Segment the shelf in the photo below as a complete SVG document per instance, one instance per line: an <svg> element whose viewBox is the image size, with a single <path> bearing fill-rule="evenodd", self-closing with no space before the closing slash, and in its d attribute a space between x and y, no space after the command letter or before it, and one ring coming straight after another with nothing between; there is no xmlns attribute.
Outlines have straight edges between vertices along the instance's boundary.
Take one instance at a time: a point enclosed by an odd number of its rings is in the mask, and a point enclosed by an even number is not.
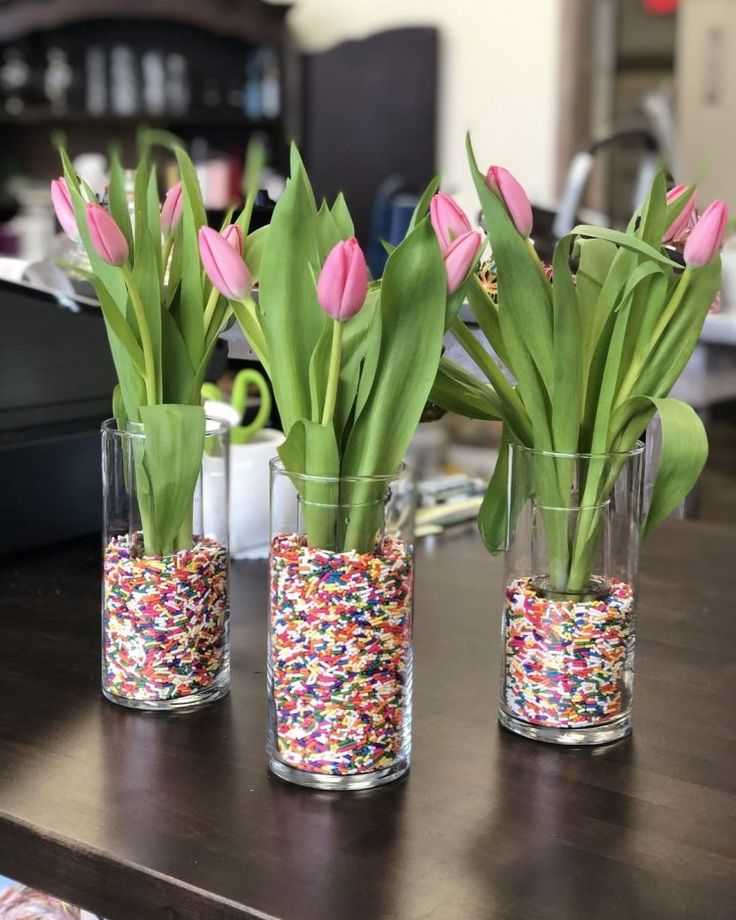
<svg viewBox="0 0 736 920"><path fill-rule="evenodd" d="M268 119L252 120L245 115L233 110L202 110L179 115L167 114L156 115L145 113L130 115L103 114L95 115L84 112L55 113L44 107L30 107L15 115L4 113L0 114L0 125L32 126L97 125L128 127L140 125L160 126L225 126L230 125L249 128L254 131L263 131L272 132L281 129L281 121L277 119Z"/></svg>

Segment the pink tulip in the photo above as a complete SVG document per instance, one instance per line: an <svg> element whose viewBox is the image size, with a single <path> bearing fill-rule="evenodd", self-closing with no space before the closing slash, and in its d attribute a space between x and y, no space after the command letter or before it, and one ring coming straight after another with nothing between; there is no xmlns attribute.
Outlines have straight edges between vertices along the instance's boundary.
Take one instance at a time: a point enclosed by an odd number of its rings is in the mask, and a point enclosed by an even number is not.
<svg viewBox="0 0 736 920"><path fill-rule="evenodd" d="M693 194L678 217L674 219L665 232L662 242L667 243L674 241L678 237L685 227L694 211L695 205L695 198ZM688 191L688 186L681 184L676 186L667 193L666 198L667 203L670 204L678 200L682 195Z"/></svg>
<svg viewBox="0 0 736 920"><path fill-rule="evenodd" d="M728 218L728 208L724 202L716 200L705 210L686 240L683 252L684 260L688 268L697 268L706 265L720 251Z"/></svg>
<svg viewBox="0 0 736 920"><path fill-rule="evenodd" d="M483 244L483 235L478 231L468 231L453 241L444 253L444 257L447 276L447 294L453 294L460 286L466 277L476 259Z"/></svg>
<svg viewBox="0 0 736 920"><path fill-rule="evenodd" d="M341 322L348 320L360 310L366 299L369 275L365 258L356 238L352 238L340 242L330 251L319 275L317 290L318 301L322 309L334 319Z"/></svg>
<svg viewBox="0 0 736 920"><path fill-rule="evenodd" d="M455 201L449 196L440 192L433 197L430 204L430 218L432 226L440 244L441 251L444 254L453 241L471 229L470 223L465 213Z"/></svg>
<svg viewBox="0 0 736 920"><path fill-rule="evenodd" d="M242 300L249 292L252 286L250 273L240 253L236 251L225 238L212 228L202 227L199 231L199 250L203 265L208 276L214 287L224 296L232 300Z"/></svg>
<svg viewBox="0 0 736 920"><path fill-rule="evenodd" d="M523 237L527 237L531 234L533 222L531 206L527 194L522 186L509 171L502 167L490 166L486 176L486 184L503 202L517 230Z"/></svg>
<svg viewBox="0 0 736 920"><path fill-rule="evenodd" d="M163 233L168 236L174 233L180 221L183 207L182 188L182 183L178 182L169 189L165 196L163 204L161 208L161 226Z"/></svg>
<svg viewBox="0 0 736 920"><path fill-rule="evenodd" d="M129 251L127 242L122 232L110 214L100 204L86 204L86 220L92 246L101 259L109 264L119 266L127 260Z"/></svg>
<svg viewBox="0 0 736 920"><path fill-rule="evenodd" d="M244 240L243 233L240 227L232 223L221 231L221 235L236 252L242 254L243 250Z"/></svg>
<svg viewBox="0 0 736 920"><path fill-rule="evenodd" d="M54 210L59 223L65 232L71 239L75 241L79 240L79 233L72 201L68 187L64 178L60 177L51 181L51 197Z"/></svg>

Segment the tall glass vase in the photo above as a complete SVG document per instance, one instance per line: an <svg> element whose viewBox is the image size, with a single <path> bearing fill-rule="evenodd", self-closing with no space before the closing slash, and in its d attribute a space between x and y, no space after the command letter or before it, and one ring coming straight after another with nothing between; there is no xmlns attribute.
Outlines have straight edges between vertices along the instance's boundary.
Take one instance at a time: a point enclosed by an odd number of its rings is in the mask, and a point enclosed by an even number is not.
<svg viewBox="0 0 736 920"><path fill-rule="evenodd" d="M502 638L503 656L499 722L511 731L537 740L573 745L607 743L630 733L633 686L636 584L642 504L644 447L640 443L633 451L601 455L563 454L534 450L511 444L509 457L508 528Z"/></svg>
<svg viewBox="0 0 736 920"><path fill-rule="evenodd" d="M408 771L411 745L413 579L414 575L413 523L415 497L414 482L405 467L392 476L341 478L314 477L288 473L277 459L271 462L270 614L268 645L269 720L267 744L270 769L281 778L301 785L341 790L364 789L393 781Z"/></svg>
<svg viewBox="0 0 736 920"><path fill-rule="evenodd" d="M162 554L150 553L145 542L145 518L151 503L144 495L146 434L141 424L128 423L122 431L112 418L102 425L103 503L102 692L108 700L127 707L150 710L188 709L226 696L229 686L229 635L228 464L229 430L225 423L206 419L203 460L208 475L199 475L173 552ZM203 511L208 508L206 528Z"/></svg>

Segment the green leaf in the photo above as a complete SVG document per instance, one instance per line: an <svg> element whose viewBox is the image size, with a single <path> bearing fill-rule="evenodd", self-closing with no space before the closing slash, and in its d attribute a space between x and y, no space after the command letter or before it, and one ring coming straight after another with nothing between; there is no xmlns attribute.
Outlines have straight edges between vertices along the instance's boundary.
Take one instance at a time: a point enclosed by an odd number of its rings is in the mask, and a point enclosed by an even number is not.
<svg viewBox="0 0 736 920"><path fill-rule="evenodd" d="M204 351L204 324L203 319L205 298L198 246L198 231L201 226L200 217L204 217L198 186L191 187L191 176L189 182L184 181L184 172L182 172L182 215L176 235L175 250L181 251L181 279L177 295L171 309L187 348L192 366L197 367L202 359Z"/></svg>
<svg viewBox="0 0 736 920"><path fill-rule="evenodd" d="M176 403L187 404L192 402L192 388L194 383L195 373L187 348L180 331L173 317L169 311L162 311L162 357L165 370L162 383L162 402L167 403Z"/></svg>
<svg viewBox="0 0 736 920"><path fill-rule="evenodd" d="M696 412L689 405L673 399L640 396L629 399L629 411L645 408L648 402L657 410L661 425L661 451L649 509L641 532L645 537L681 503L696 484L708 456L708 442L704 427Z"/></svg>
<svg viewBox="0 0 736 920"><path fill-rule="evenodd" d="M132 272L133 278L141 299L151 339L154 365L157 379L156 383L157 393L161 394L165 374L162 358L162 323L161 292L159 280L159 270L160 258L156 253L154 244L144 218L140 224L136 223L136 257ZM129 316L133 313L132 306L129 310Z"/></svg>
<svg viewBox="0 0 736 920"><path fill-rule="evenodd" d="M267 225L254 231L247 236L244 243L244 258L247 266L250 272L253 283L256 283L259 279L263 254L268 234L269 227Z"/></svg>
<svg viewBox="0 0 736 920"><path fill-rule="evenodd" d="M397 248L388 260L381 288L381 313L382 325L381 358L369 397L362 412L356 421L347 444L343 464L343 475L393 474L402 460L417 426L436 375L443 343L446 284L444 264L429 220L425 219Z"/></svg>
<svg viewBox="0 0 736 920"><path fill-rule="evenodd" d="M555 249L553 261L554 363L551 422L553 444L557 452L573 452L577 451L583 408L583 333L570 266L570 254L574 238L568 236L559 241Z"/></svg>
<svg viewBox="0 0 736 920"><path fill-rule="evenodd" d="M550 286L543 274L540 264L529 242L520 235L501 200L488 188L484 175L479 171L468 137L467 150L474 182L483 211L494 258L498 271L498 292L499 312L506 353L513 364L512 373L527 386L530 375L524 372L523 365L527 364L523 352L527 353L536 368L547 391L551 391L554 372L552 346L553 336Z"/></svg>
<svg viewBox="0 0 736 920"><path fill-rule="evenodd" d="M671 268L677 269L681 267L656 249L628 233L587 225L579 225L572 229L571 234L594 239L601 239L609 241L626 250L653 260L659 264Z"/></svg>
<svg viewBox="0 0 736 920"><path fill-rule="evenodd" d="M138 480L146 495L150 497L151 525L145 536L147 554L167 555L184 547L177 545L177 536L183 529L187 530L191 541L191 519L194 488L201 468L205 434L205 418L202 406L167 405L141 406L140 413L145 433L145 445L142 460L138 465Z"/></svg>
<svg viewBox="0 0 736 920"><path fill-rule="evenodd" d="M245 337L267 373L270 377L270 360L264 334L259 321L255 305L251 299L245 302L231 302L231 307Z"/></svg>
<svg viewBox="0 0 736 920"><path fill-rule="evenodd" d="M438 192L440 184L440 180L439 176L435 176L428 184L423 193L412 214L407 233L411 232L427 215L429 211L431 201L434 196Z"/></svg>
<svg viewBox="0 0 736 920"><path fill-rule="evenodd" d="M102 282L93 275L85 272L87 278L94 287L107 328L109 336L113 337L124 351L135 369L141 376L145 376L145 366L142 348L136 334L125 319Z"/></svg>
<svg viewBox="0 0 736 920"><path fill-rule="evenodd" d="M294 477L293 481L300 494L301 507L306 524L308 545L328 550L342 549L342 534L338 517L340 459L333 428L323 426L307 420L299 420L292 426L284 443L277 450L286 470L293 473L307 474L312 478L305 480ZM319 481L320 476L331 481Z"/></svg>
<svg viewBox="0 0 736 920"><path fill-rule="evenodd" d="M605 240L577 240L578 262L575 289L581 325L583 346L583 366L586 373L592 359L596 336L596 329L601 330L596 318L604 283L608 275L617 252L615 245Z"/></svg>
<svg viewBox="0 0 736 920"><path fill-rule="evenodd" d="M498 458L481 506L478 517L478 525L484 544L491 554L497 555L507 550L519 514L532 492L532 483L525 478L525 465L520 465L512 472L510 468L511 458L508 432L504 425Z"/></svg>
<svg viewBox="0 0 736 920"><path fill-rule="evenodd" d="M344 437L351 415L355 418L359 417L370 394L378 364L381 340L380 287L371 287L368 292L366 300L360 311L344 324L342 343L342 359L334 418L333 422L338 444L344 444Z"/></svg>
<svg viewBox="0 0 736 920"><path fill-rule="evenodd" d="M296 421L310 417L309 378L309 361L324 324L324 315L317 302L313 273L317 275L320 269L317 235L317 214L310 184L297 152L292 151L293 173L273 213L261 264L259 292L259 310L270 361L270 375L284 430L289 431Z"/></svg>
<svg viewBox="0 0 736 920"><path fill-rule="evenodd" d="M317 214L317 229L319 245L319 250L320 262L323 263L330 252L340 241L341 237L336 223L330 210L326 202L323 201Z"/></svg>
<svg viewBox="0 0 736 920"><path fill-rule="evenodd" d="M466 294L470 308L477 323L494 352L502 363L508 365L500 325L497 306L482 285L476 275L466 287Z"/></svg>
<svg viewBox="0 0 736 920"><path fill-rule="evenodd" d="M344 195L341 191L337 196L333 205L331 212L334 221L337 228L340 239L346 240L355 236L354 224L348 209Z"/></svg>
<svg viewBox="0 0 736 920"><path fill-rule="evenodd" d="M155 167L150 172L147 190L147 226L149 235L152 242L156 260L156 266L159 276L160 283L162 282L161 275L161 264L162 260L160 210L161 206Z"/></svg>
<svg viewBox="0 0 736 920"><path fill-rule="evenodd" d="M316 344L309 363L309 382L311 413L311 420L316 423L320 423L323 408L329 373L330 355L333 332L333 324L325 314L324 319L324 329Z"/></svg>
<svg viewBox="0 0 736 920"><path fill-rule="evenodd" d="M504 418L499 400L492 387L479 381L471 372L467 371L461 366L444 357L440 361L437 374L429 396L429 400L444 409L468 418L487 420L496 420Z"/></svg>

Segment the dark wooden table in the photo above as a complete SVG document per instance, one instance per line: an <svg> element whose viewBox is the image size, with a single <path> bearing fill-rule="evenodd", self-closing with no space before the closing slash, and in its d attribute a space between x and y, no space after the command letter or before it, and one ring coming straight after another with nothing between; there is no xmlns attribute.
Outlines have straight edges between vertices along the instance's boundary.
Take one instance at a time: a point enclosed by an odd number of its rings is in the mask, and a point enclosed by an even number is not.
<svg viewBox="0 0 736 920"><path fill-rule="evenodd" d="M736 914L736 613L734 602L736 530L689 524L666 525L653 538L644 555L637 649L634 737L600 749L563 749L523 740L498 729L496 718L501 561L487 556L471 532L424 543L419 551L413 768L405 782L359 794L318 793L292 787L268 775L264 761L265 564L239 563L233 568L233 679L231 699L195 714L166 716L129 712L103 701L99 693L98 546L89 541L3 561L0 625L0 872L69 899L114 920L212 920L241 917L299 920L578 920L731 920Z"/></svg>

